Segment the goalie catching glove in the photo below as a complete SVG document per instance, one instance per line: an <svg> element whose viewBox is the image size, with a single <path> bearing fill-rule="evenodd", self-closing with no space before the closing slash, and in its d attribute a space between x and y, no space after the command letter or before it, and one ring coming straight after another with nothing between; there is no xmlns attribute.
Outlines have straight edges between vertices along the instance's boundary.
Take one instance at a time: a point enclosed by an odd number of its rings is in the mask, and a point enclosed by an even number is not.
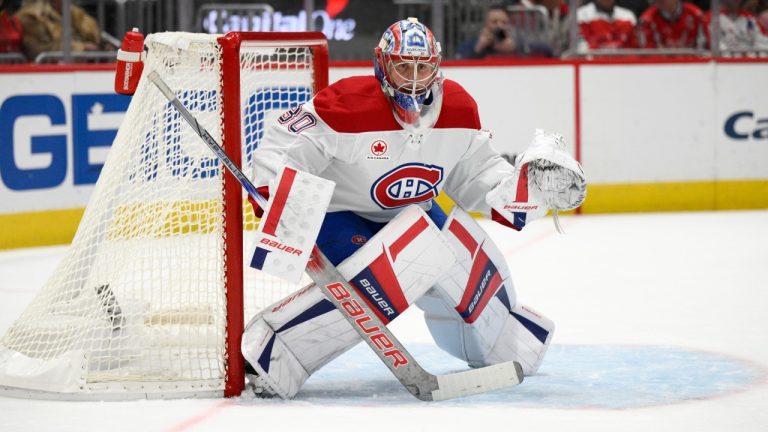
<svg viewBox="0 0 768 432"><path fill-rule="evenodd" d="M528 222L546 214L548 209L559 210L571 210L581 205L586 197L586 180L581 165L565 151L563 136L537 129L532 144L515 161L515 171L501 182L486 195L486 201L495 211L502 216L516 229L521 229Z"/></svg>
<svg viewBox="0 0 768 432"><path fill-rule="evenodd" d="M562 135L546 132L537 128L532 144L521 156L521 160L515 164L520 166L529 165L529 178L537 193L549 208L560 210L571 210L581 205L586 195L586 180L581 165L565 151L565 144Z"/></svg>

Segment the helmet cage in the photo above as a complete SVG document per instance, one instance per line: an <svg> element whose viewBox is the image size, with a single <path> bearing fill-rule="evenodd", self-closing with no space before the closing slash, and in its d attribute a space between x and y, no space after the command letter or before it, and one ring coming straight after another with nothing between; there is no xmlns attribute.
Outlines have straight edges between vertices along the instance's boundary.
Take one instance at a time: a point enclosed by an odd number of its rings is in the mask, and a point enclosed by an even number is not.
<svg viewBox="0 0 768 432"><path fill-rule="evenodd" d="M377 48L377 53L380 59L384 73L384 77L389 85L397 92L409 95L413 98L425 94L433 84L439 73L439 67L441 59L439 55L423 56L411 56L391 54L382 52Z"/></svg>

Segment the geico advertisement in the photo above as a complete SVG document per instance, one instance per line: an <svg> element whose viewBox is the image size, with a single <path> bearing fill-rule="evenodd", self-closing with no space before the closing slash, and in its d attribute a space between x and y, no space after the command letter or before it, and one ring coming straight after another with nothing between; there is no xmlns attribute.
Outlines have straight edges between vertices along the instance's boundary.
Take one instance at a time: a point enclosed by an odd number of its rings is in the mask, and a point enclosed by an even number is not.
<svg viewBox="0 0 768 432"><path fill-rule="evenodd" d="M115 95L112 90L113 72L63 72L59 73L38 73L0 74L0 213L9 213L50 209L84 207L100 172L130 101L130 97Z"/></svg>

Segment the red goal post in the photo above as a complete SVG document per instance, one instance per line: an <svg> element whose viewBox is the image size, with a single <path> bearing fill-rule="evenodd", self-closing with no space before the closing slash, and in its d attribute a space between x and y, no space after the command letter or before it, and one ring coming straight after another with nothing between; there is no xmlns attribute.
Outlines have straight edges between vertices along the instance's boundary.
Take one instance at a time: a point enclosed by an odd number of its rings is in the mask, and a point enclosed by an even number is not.
<svg viewBox="0 0 768 432"><path fill-rule="evenodd" d="M309 47L312 51L313 84L315 93L328 86L328 47L326 37L320 32L289 32L277 33L255 32L231 32L217 39L222 48L222 116L224 120L223 147L236 165L242 166L241 155L242 151L241 92L240 80L241 72L240 50L243 45L258 46L279 46L283 47L300 46ZM238 396L243 391L244 375L244 360L240 351L240 345L244 323L243 315L232 314L230 319L227 339L230 375L225 388L225 397ZM227 171L224 176L225 216L226 226L242 227L243 190L240 185L231 173ZM228 310L244 310L242 290L227 291ZM227 286L244 286L242 268L234 271L227 271ZM227 262L243 263L242 248L227 248ZM242 243L242 229L238 228L227 234L232 236L234 244ZM295 67L307 66L296 64Z"/></svg>

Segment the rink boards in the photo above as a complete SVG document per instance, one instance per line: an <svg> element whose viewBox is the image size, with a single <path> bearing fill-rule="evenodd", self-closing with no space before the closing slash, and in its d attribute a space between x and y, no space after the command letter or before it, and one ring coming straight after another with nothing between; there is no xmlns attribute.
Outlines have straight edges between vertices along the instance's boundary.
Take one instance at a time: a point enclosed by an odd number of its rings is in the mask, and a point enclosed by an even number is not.
<svg viewBox="0 0 768 432"><path fill-rule="evenodd" d="M465 87L477 100L483 126L491 130L498 151L517 154L525 149L536 127L561 132L566 138L571 152L581 160L590 183L583 213L631 211L768 208L768 98L759 97L768 93L768 59L714 61L699 60L569 61L514 62L494 60L480 63L445 62L444 75ZM111 65L70 67L7 67L0 69L0 248L70 242L130 98L113 94ZM371 73L367 62L333 64L330 73L331 82L346 76Z"/></svg>

